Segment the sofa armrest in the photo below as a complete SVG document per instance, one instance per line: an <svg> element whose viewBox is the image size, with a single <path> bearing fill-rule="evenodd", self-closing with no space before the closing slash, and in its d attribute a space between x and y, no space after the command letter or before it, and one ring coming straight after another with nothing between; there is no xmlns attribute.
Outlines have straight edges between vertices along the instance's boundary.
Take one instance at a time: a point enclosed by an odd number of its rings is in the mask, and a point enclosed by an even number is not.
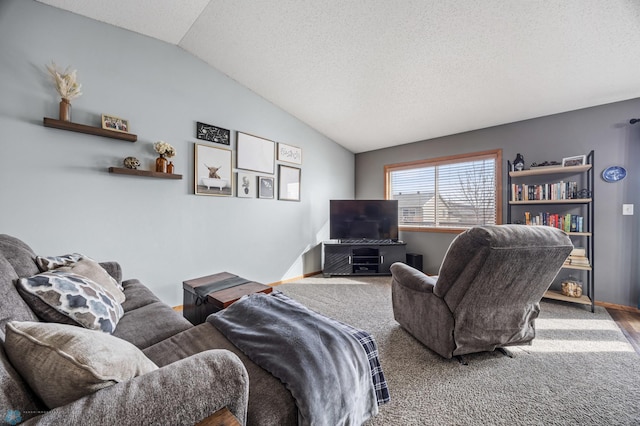
<svg viewBox="0 0 640 426"><path fill-rule="evenodd" d="M42 415L28 420L25 424L64 424L71 425L94 424L138 425L142 424L173 425L194 425L225 406L243 425L246 423L249 383L248 375L243 364L235 354L226 350L217 349L205 351L175 362L152 372L98 391L64 406L56 408Z"/></svg>
<svg viewBox="0 0 640 426"><path fill-rule="evenodd" d="M392 264L390 269L392 274L394 283L421 292L428 293L432 293L438 279L429 276L418 270L400 262L397 262Z"/></svg>
<svg viewBox="0 0 640 426"><path fill-rule="evenodd" d="M110 274L108 275L112 276L120 285L122 281L122 271L121 267L119 263L115 261L110 261L106 262L102 262L98 263Z"/></svg>

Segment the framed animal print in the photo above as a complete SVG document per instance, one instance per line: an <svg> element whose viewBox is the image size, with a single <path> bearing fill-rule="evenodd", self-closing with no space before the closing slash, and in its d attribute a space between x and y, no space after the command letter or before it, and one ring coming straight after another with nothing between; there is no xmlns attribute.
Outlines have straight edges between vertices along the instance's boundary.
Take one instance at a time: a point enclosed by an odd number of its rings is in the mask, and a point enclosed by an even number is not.
<svg viewBox="0 0 640 426"><path fill-rule="evenodd" d="M194 186L196 195L233 196L232 150L223 149L195 143L194 146Z"/></svg>

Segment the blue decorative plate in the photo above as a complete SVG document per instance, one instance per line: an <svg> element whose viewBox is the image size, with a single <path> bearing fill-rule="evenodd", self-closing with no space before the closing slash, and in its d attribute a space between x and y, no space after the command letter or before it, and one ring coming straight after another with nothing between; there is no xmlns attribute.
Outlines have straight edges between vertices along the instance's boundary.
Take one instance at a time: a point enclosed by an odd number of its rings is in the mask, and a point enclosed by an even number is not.
<svg viewBox="0 0 640 426"><path fill-rule="evenodd" d="M619 166L612 166L605 169L602 174L603 179L607 182L616 182L622 180L626 175L626 171L623 167Z"/></svg>

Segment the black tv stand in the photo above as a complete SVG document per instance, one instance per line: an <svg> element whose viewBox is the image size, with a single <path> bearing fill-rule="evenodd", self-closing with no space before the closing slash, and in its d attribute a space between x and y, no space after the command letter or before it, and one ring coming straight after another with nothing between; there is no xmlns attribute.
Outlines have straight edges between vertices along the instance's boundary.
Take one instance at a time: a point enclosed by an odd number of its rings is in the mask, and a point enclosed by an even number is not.
<svg viewBox="0 0 640 426"><path fill-rule="evenodd" d="M389 239L368 239L362 238L360 239L342 239L338 241L341 244L360 244L358 245L367 244L371 245L382 244L389 244L402 243L402 241L395 240Z"/></svg>
<svg viewBox="0 0 640 426"><path fill-rule="evenodd" d="M399 241L395 242L391 240L349 240L349 242L337 241L323 242L323 277L329 277L335 275L341 276L360 275L390 275L390 267L394 262L406 262L406 243Z"/></svg>

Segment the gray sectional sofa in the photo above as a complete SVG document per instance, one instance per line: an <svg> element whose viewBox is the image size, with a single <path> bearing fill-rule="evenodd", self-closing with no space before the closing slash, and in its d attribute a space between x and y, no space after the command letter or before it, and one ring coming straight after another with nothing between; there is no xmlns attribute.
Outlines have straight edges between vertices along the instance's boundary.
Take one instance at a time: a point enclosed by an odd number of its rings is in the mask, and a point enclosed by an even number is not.
<svg viewBox="0 0 640 426"><path fill-rule="evenodd" d="M194 326L170 307L159 300L147 287L137 280L122 281L122 272L117 262L99 263L122 287L126 298L122 305L124 312L112 335L105 337L129 346L126 350L139 351L156 366L152 370L125 380L107 378L110 382L94 392L51 409L42 399L50 401L39 386L36 390L28 384L43 378L34 373L42 371L42 365L28 366L28 356L33 351L16 348L18 344L34 344L29 333L37 330L46 334L44 323L16 289L17 279L39 275L35 252L21 240L8 235L0 235L0 335L2 346L0 373L0 405L6 409L3 420L10 424L115 424L122 425L155 424L164 425L195 424L226 406L243 424L264 425L297 425L297 410L293 397L279 380L252 362L208 322ZM42 384L55 397L65 389L56 381ZM54 325L55 332L66 327L82 328L75 326ZM110 354L98 353L98 358L110 359ZM106 333L90 331L101 336Z"/></svg>

